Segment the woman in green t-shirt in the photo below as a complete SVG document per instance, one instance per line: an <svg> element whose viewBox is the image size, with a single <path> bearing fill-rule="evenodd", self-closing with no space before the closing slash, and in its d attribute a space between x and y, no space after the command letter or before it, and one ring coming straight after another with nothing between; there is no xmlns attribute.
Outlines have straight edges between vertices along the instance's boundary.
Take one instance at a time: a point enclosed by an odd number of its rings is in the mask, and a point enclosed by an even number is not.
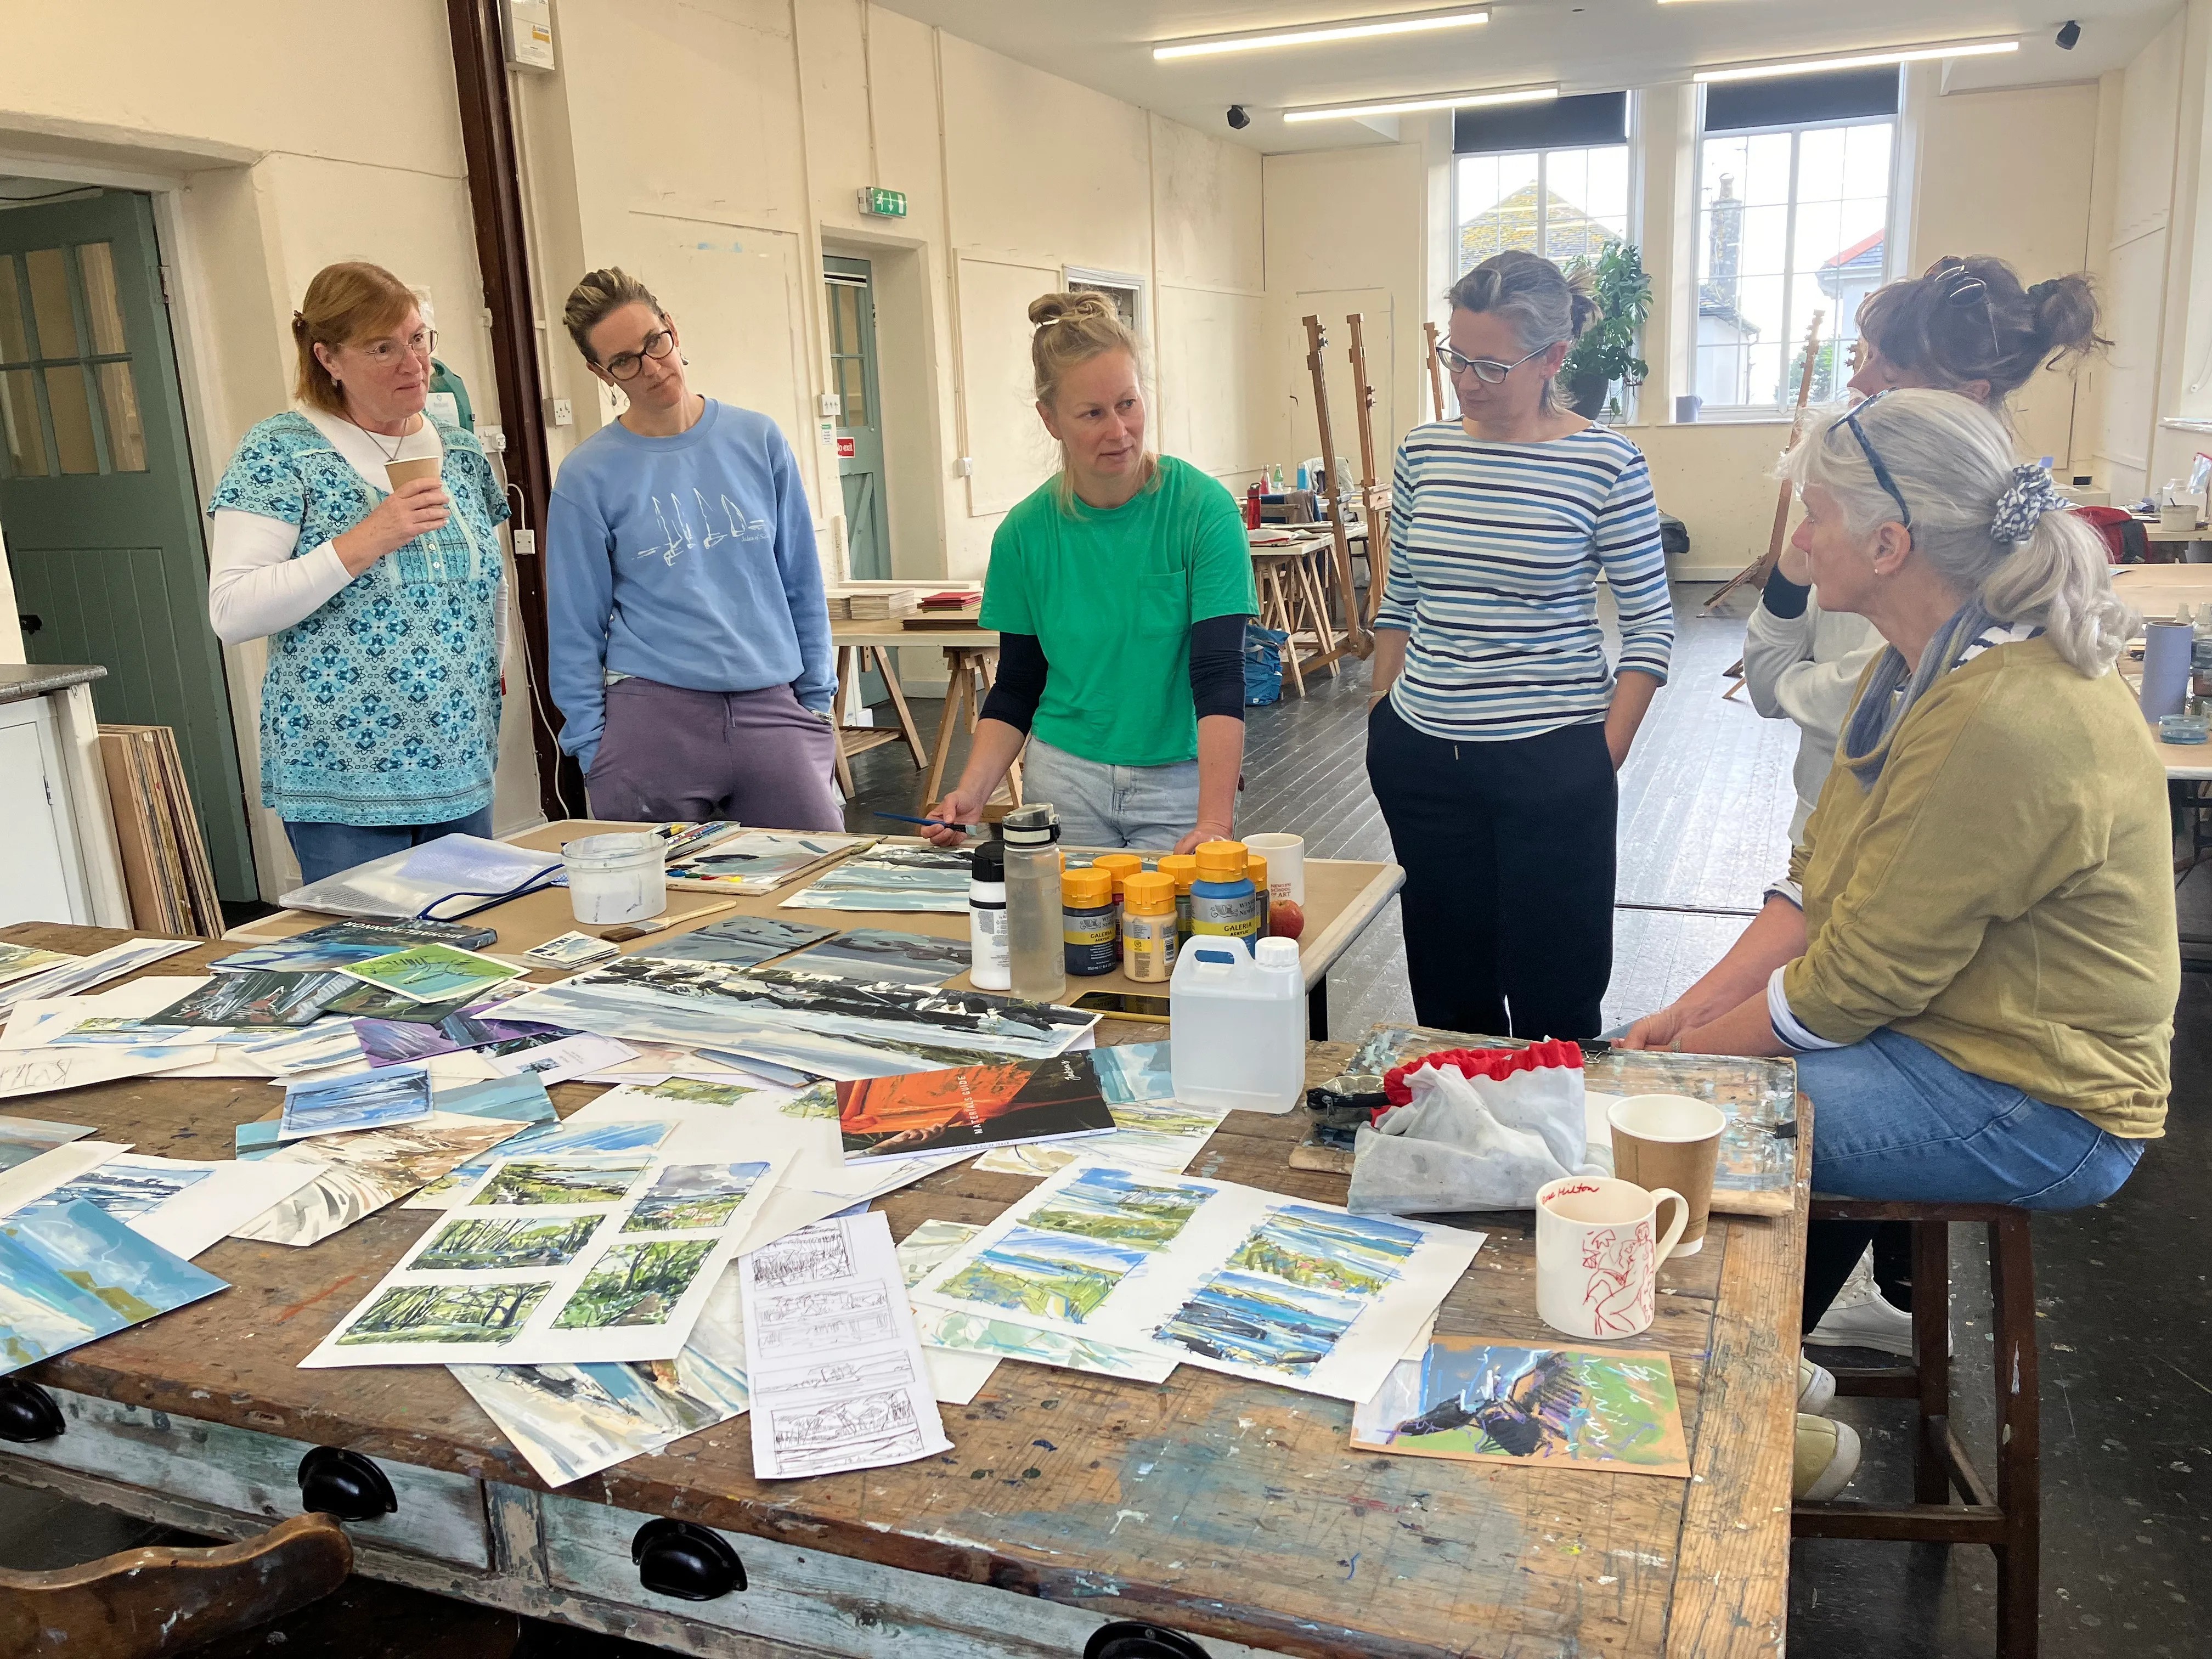
<svg viewBox="0 0 2212 1659"><path fill-rule="evenodd" d="M1029 307L1037 413L1062 450L1063 470L1012 509L995 532L980 623L1001 633L1000 667L960 781L932 814L949 825L974 823L1026 740L1024 794L1054 805L1066 844L1186 851L1206 840L1231 837L1243 745L1243 623L1256 608L1248 539L1236 500L1220 483L1187 463L1148 450L1137 340L1102 294L1055 292ZM941 845L960 839L950 827L930 832Z"/></svg>

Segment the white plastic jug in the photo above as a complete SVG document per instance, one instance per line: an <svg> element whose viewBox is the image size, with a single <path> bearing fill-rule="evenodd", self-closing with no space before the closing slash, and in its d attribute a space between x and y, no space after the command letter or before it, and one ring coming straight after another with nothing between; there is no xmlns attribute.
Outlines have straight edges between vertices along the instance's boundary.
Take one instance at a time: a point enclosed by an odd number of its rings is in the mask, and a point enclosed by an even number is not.
<svg viewBox="0 0 2212 1659"><path fill-rule="evenodd" d="M1285 939L1262 939L1252 955L1236 939L1194 937L1178 957L1170 984L1171 1072L1175 1098L1188 1105L1279 1114L1293 1109L1302 1097L1305 1083L1304 990L1297 943Z"/></svg>

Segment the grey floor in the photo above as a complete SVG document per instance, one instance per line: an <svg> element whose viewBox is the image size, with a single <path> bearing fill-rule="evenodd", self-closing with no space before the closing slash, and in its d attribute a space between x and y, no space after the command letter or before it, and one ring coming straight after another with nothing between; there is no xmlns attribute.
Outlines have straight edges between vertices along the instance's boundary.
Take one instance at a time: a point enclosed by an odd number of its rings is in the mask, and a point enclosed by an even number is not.
<svg viewBox="0 0 2212 1659"><path fill-rule="evenodd" d="M2044 1651L2056 1659L2147 1659L2212 1653L2198 1611L2212 1598L2212 1266L2211 980L2189 976L2179 1018L2172 1129L2114 1200L2086 1212L2038 1220L2036 1243L2043 1380ZM1680 591L1675 666L1623 775L1615 969L1606 1011L1616 1021L1664 1003L1696 979L1727 946L1785 856L1795 732L1718 694L1741 647L1742 605L1710 619L1697 614L1704 587ZM1820 1659L1965 1659L1993 1652L1993 1563L1982 1549L1821 1541L1793 1549L1790 1650ZM1243 825L1301 833L1316 856L1389 858L1390 842L1364 776L1364 666L1355 664L1304 698L1250 712ZM53 1566L140 1542L148 1528L0 1486L0 1566ZM1332 1024L1338 1038L1411 1015L1395 906L1331 973ZM1954 1326L1962 1431L1972 1446L1989 1447L1991 1393L1985 1260L1975 1238L1954 1241ZM1856 1492L1880 1499L1910 1497L1905 1416L1887 1402L1845 1402L1868 1446ZM890 830L866 809L916 811L921 779L900 746L857 757L851 828ZM2182 885L2184 924L2212 934L2212 871ZM331 1636L327 1624L304 1637L304 1651L369 1659L380 1650ZM563 1638L559 1651L611 1659L610 1650ZM939 705L924 700L914 709L930 741Z"/></svg>

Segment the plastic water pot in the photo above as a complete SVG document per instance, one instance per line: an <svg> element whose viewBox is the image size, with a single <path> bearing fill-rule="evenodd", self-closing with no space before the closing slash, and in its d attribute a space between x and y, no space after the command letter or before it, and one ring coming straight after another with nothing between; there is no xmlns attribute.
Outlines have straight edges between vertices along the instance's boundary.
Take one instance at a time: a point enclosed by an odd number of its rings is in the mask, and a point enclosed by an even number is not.
<svg viewBox="0 0 2212 1659"><path fill-rule="evenodd" d="M597 925L631 922L661 915L666 909L665 842L655 834L630 832L598 835L565 843L562 848L574 917L580 921Z"/></svg>
<svg viewBox="0 0 2212 1659"><path fill-rule="evenodd" d="M1280 1114L1293 1109L1303 1096L1305 1079L1304 991L1297 945L1286 939L1259 940L1255 955L1238 939L1198 936L1179 954L1170 983L1171 1071L1175 1098L1193 1106Z"/></svg>

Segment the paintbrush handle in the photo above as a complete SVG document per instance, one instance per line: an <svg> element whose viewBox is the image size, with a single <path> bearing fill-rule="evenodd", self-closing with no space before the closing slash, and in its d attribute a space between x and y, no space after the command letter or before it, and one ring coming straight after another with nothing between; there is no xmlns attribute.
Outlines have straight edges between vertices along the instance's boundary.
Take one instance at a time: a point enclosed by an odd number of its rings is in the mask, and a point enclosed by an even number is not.
<svg viewBox="0 0 2212 1659"><path fill-rule="evenodd" d="M600 934L599 938L611 942L624 943L655 933L677 925L735 908L738 901L730 900L611 929Z"/></svg>

